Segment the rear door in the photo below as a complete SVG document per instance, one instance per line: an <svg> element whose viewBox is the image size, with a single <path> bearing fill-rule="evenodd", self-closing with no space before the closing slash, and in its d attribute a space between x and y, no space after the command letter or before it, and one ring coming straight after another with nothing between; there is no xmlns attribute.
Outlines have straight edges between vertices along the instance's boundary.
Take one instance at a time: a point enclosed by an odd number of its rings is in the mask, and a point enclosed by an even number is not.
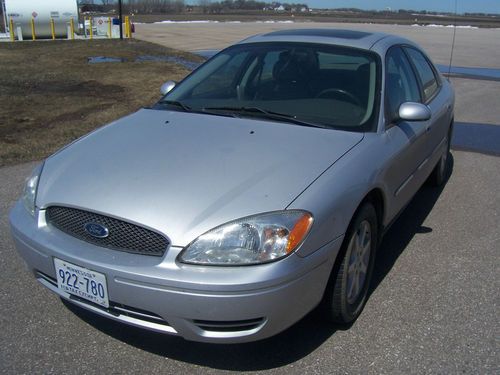
<svg viewBox="0 0 500 375"><path fill-rule="evenodd" d="M439 76L426 56L415 48L406 46L405 45L404 50L413 66L421 88L422 94L422 102L427 105L431 109L432 115L431 121L427 125L427 157L431 158L432 154L437 151L438 147L444 139L446 137L450 123L450 113L452 108L449 94L442 91L442 83ZM431 164L429 168L433 167Z"/></svg>
<svg viewBox="0 0 500 375"><path fill-rule="evenodd" d="M427 122L411 122L398 120L398 115L400 104L407 102L422 102L420 86L411 64L401 47L397 46L390 49L386 54L385 95L385 114L387 119L385 136L386 140L386 148L390 150L391 156L385 172L385 180L393 197L392 213L398 212L411 198L422 184L419 171L427 156Z"/></svg>

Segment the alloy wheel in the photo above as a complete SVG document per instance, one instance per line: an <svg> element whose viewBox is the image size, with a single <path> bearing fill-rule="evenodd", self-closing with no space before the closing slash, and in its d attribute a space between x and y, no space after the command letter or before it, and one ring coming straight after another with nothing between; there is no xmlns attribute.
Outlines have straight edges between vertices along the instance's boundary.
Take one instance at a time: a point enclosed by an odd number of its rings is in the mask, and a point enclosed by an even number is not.
<svg viewBox="0 0 500 375"><path fill-rule="evenodd" d="M349 264L347 272L347 302L353 305L363 289L366 279L370 257L372 236L370 223L366 220L359 223L358 227L352 237L349 246Z"/></svg>

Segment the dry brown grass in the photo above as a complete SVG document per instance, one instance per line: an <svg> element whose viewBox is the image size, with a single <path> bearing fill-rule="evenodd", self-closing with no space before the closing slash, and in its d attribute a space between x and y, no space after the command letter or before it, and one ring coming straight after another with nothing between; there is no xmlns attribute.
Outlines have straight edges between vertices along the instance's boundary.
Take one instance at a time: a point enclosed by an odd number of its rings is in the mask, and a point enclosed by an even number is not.
<svg viewBox="0 0 500 375"><path fill-rule="evenodd" d="M52 41L0 43L0 166L44 158L64 145L98 127L145 106L153 104L159 97L159 86L168 79L179 80L189 72L184 66L166 62L134 62L135 57L143 55L173 55L196 61L202 61L199 57L141 41L96 40L92 41ZM88 56L122 57L128 60L123 63L87 64Z"/></svg>

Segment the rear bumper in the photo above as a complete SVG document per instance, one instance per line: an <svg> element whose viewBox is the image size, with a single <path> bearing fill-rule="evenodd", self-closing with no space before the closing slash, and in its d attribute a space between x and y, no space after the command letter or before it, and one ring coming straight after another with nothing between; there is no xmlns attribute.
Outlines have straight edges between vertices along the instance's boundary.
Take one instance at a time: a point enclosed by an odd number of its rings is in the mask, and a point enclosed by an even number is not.
<svg viewBox="0 0 500 375"><path fill-rule="evenodd" d="M101 248L76 239L46 225L43 211L37 212L35 219L29 215L21 204L17 203L10 213L11 229L17 249L39 282L65 299L97 314L128 324L159 332L178 335L189 340L205 342L235 343L259 340L279 333L299 320L320 302L336 256L343 238L331 242L307 257L303 258L293 255L275 263L246 267L204 267L180 264L175 259L182 249L170 247L162 258L131 254ZM106 274L110 307L106 309L76 298L58 289L55 280L54 257Z"/></svg>

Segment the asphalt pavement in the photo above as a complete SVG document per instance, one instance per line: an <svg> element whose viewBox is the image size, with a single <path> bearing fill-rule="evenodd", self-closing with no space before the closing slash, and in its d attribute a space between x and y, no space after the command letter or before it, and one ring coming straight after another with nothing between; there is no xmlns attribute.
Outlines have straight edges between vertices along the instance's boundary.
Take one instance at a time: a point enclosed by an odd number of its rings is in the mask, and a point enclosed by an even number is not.
<svg viewBox="0 0 500 375"><path fill-rule="evenodd" d="M7 212L18 196L24 178L35 164L31 163L0 169L0 371L8 374L35 373L85 373L89 374L120 373L215 373L221 371L267 371L275 373L498 373L500 364L498 353L499 342L498 293L500 289L498 273L499 257L500 158L476 153L454 151L452 176L442 190L424 186L384 239L376 266L372 293L360 318L350 328L334 326L323 321L316 311L282 334L264 341L240 345L215 345L187 342L180 338L146 332L94 316L78 308L63 304L57 297L38 284L26 270L22 261L15 251L8 229Z"/></svg>
<svg viewBox="0 0 500 375"><path fill-rule="evenodd" d="M101 318L64 303L34 280L15 251L8 227L8 211L20 194L23 182L35 163L0 168L0 372L9 374L38 373L76 374L141 373L145 374L206 373L245 371L284 374L347 373L351 374L382 373L441 373L500 374L499 340L500 336L499 305L500 225L500 158L483 147L479 141L473 148L461 147L470 140L469 131L480 139L479 129L487 129L488 147L500 146L500 109L498 105L500 82L461 80L453 80L457 91L456 121L460 124L461 139L454 139L451 176L442 189L423 187L385 237L377 260L372 291L362 315L350 328L326 324L315 310L288 330L274 337L260 342L238 345L218 345L187 342L180 338L147 332Z"/></svg>
<svg viewBox="0 0 500 375"><path fill-rule="evenodd" d="M169 47L192 52L210 49L221 49L253 35L286 29L329 28L344 29L351 29L363 31L388 33L402 36L414 41L423 47L431 57L435 63L449 65L452 50L453 28L449 27L430 27L403 25L377 24L343 23L303 22L270 23L248 22L237 23L221 22L219 23L175 23L141 24L136 25L134 37ZM500 68L500 33L498 29L485 29L465 28L461 27L456 30L455 47L453 53L453 65L461 67L481 67Z"/></svg>

